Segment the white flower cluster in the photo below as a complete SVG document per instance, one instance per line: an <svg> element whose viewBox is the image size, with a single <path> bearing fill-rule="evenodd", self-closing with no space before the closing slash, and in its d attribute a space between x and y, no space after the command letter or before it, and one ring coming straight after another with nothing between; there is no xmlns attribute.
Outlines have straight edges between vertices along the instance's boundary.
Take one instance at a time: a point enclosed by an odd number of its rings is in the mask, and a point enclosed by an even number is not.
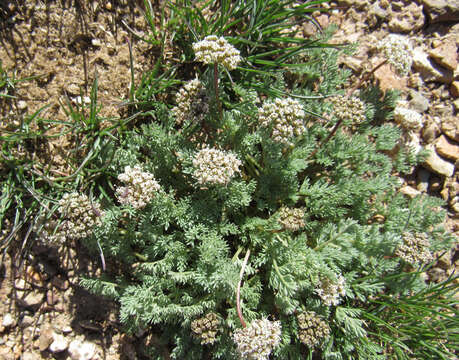
<svg viewBox="0 0 459 360"><path fill-rule="evenodd" d="M394 120L404 128L408 130L418 130L422 128L423 124L423 119L422 115L417 112L413 110L402 107L396 107L394 111Z"/></svg>
<svg viewBox="0 0 459 360"><path fill-rule="evenodd" d="M124 173L118 174L118 180L126 184L126 186L118 187L116 191L118 201L122 204L129 204L135 208L140 209L146 206L154 196L155 192L159 191L160 185L157 183L152 174L142 171L142 169L139 165L133 166L135 167L126 166Z"/></svg>
<svg viewBox="0 0 459 360"><path fill-rule="evenodd" d="M328 100L333 104L334 110L334 115L339 119L343 121L347 124L359 124L365 121L365 104L359 98L355 97L338 96L334 96Z"/></svg>
<svg viewBox="0 0 459 360"><path fill-rule="evenodd" d="M298 334L300 341L307 346L311 348L321 343L324 339L328 337L330 333L330 328L326 322L318 315L312 311L302 313L297 316L298 325L299 329Z"/></svg>
<svg viewBox="0 0 459 360"><path fill-rule="evenodd" d="M211 312L205 316L196 320L192 321L191 325L191 329L194 335L199 338L202 345L209 344L213 344L216 340L216 336L218 328L220 322L216 314Z"/></svg>
<svg viewBox="0 0 459 360"><path fill-rule="evenodd" d="M239 168L242 164L241 162L233 153L227 152L212 148L205 148L197 152L193 160L193 165L195 169L192 176L197 180L199 184L204 184L208 183L213 184L220 184L227 185L235 175L235 174L240 172Z"/></svg>
<svg viewBox="0 0 459 360"><path fill-rule="evenodd" d="M204 88L200 80L194 79L187 82L179 91L176 96L177 106L173 107L172 111L175 116L177 122L180 123L184 122L190 115L193 103L195 102L198 95Z"/></svg>
<svg viewBox="0 0 459 360"><path fill-rule="evenodd" d="M293 231L297 231L305 226L304 217L304 209L297 208L293 208L283 207L279 211L279 222L286 230Z"/></svg>
<svg viewBox="0 0 459 360"><path fill-rule="evenodd" d="M255 320L246 328L236 330L233 336L233 338L237 346L238 351L243 359L256 360L268 360L269 356L273 349L279 345L281 336L281 325L280 321L270 321L267 319L258 319L260 320Z"/></svg>
<svg viewBox="0 0 459 360"><path fill-rule="evenodd" d="M221 64L229 70L235 69L241 60L239 51L230 44L222 37L218 37L214 35L209 35L203 40L193 44L193 49L195 53L196 60L208 64L215 64L213 63Z"/></svg>
<svg viewBox="0 0 459 360"><path fill-rule="evenodd" d="M327 306L335 305L335 306L339 304L341 296L345 296L346 293L344 288L345 280L342 276L338 276L336 283L327 277L321 279L319 286L315 291L318 296L322 299L323 303Z"/></svg>
<svg viewBox="0 0 459 360"><path fill-rule="evenodd" d="M421 264L425 264L429 263L433 260L433 256L429 249L430 245L426 233L419 233L413 234L406 231L403 235L403 244L399 245L395 251L395 255L399 257L408 263L414 266Z"/></svg>
<svg viewBox="0 0 459 360"><path fill-rule="evenodd" d="M305 130L304 121L305 113L301 105L298 101L291 98L282 99L278 98L273 101L275 102L268 101L264 103L262 107L258 111L258 117L260 124L264 127L272 127L272 133L271 135L274 141L288 145L292 145L290 140L295 136L301 136Z"/></svg>
<svg viewBox="0 0 459 360"><path fill-rule="evenodd" d="M390 34L378 43L378 49L381 51L388 61L396 70L400 75L406 75L410 70L412 65L413 59L413 50L411 45L409 41L406 37L399 35L394 34Z"/></svg>
<svg viewBox="0 0 459 360"><path fill-rule="evenodd" d="M91 235L94 228L101 225L101 219L104 214L100 207L100 204L96 202L91 203L90 199L86 195L74 192L70 193L66 193L59 202L59 206L58 210L64 220L60 224L56 221L50 220L44 224L40 237L45 241L50 243L61 244L68 240L82 239Z"/></svg>

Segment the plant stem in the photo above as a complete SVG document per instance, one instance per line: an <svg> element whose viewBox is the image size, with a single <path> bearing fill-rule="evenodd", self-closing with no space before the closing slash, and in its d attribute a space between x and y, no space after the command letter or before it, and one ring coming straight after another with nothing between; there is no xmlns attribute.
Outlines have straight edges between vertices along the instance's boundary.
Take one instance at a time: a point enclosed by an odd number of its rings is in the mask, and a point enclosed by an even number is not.
<svg viewBox="0 0 459 360"><path fill-rule="evenodd" d="M359 82L346 93L347 97L350 97L356 90L360 88L361 85L371 77L377 70L388 62L387 59L386 59L376 66L368 73L362 78L361 78Z"/></svg>
<svg viewBox="0 0 459 360"><path fill-rule="evenodd" d="M214 82L215 94L215 98L217 105L218 110L220 118L220 121L222 118L222 106L219 97L219 93L218 74L218 63L214 63Z"/></svg>
<svg viewBox="0 0 459 360"><path fill-rule="evenodd" d="M250 249L249 249L246 254L244 259L243 262L240 273L240 277L237 288L236 297L236 303L238 316L240 320L241 324L243 328L246 328L246 324L243 317L241 307L240 296L240 292L243 276L250 254Z"/></svg>

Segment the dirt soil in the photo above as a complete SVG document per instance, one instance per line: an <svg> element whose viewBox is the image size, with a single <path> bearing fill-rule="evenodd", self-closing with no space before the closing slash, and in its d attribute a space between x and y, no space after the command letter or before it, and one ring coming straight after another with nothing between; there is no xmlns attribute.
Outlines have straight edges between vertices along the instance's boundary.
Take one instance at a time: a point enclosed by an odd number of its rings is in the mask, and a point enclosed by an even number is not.
<svg viewBox="0 0 459 360"><path fill-rule="evenodd" d="M127 0L99 1L74 0L26 1L12 0L0 2L0 58L3 68L19 77L40 76L33 80L16 84L15 101L0 103L0 128L10 121L17 121L17 114L31 114L48 104L39 116L58 121L69 120L61 104L76 104L79 96L89 96L96 73L98 80L98 101L102 105L101 115L110 119L124 116L131 78L128 40L132 42L135 76L153 67L158 55L158 49L132 36L132 31L143 36L149 31L142 14L142 1ZM90 257L79 243L66 248L52 249L36 244L27 260L21 263L7 254L0 269L0 360L32 359L136 359L144 357L142 348L156 342L143 333L130 336L122 334L115 303L89 294L79 286L81 276L101 273L101 260ZM423 114L425 126L416 133L407 133L407 140L423 146L432 145L445 169L437 167L437 163L427 163L415 169L410 177L402 179L407 196L427 193L444 198L449 215L446 225L452 233L459 233L459 188L455 171L459 149L457 70L448 72L452 76L432 79L417 69L406 79L397 78L388 66L377 73L374 79L383 87L387 84L399 88L408 105ZM458 26L451 22L430 24L433 18L422 6L423 1L415 1L404 7L404 1L384 1L347 0L333 3L331 14L317 14L317 19L324 27L335 22L340 26L335 42L361 41L359 51L353 56L343 58L341 66L350 68L357 79L370 65L375 42L391 32L410 34L425 53L437 49L440 54L430 58L440 58L443 44L457 52ZM431 281L441 281L453 273L459 262L454 250L439 258L436 265L426 277ZM64 137L53 142L47 159L64 172L66 151L71 145L68 138ZM307 24L303 29L304 36L313 36L316 29ZM161 9L161 4L154 2L155 9ZM444 173L452 167L452 175Z"/></svg>

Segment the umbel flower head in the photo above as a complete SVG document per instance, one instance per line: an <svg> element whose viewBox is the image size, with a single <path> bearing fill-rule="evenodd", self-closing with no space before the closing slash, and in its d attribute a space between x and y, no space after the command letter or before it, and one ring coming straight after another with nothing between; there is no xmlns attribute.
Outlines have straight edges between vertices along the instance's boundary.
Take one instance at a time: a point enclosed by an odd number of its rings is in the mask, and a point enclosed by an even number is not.
<svg viewBox="0 0 459 360"><path fill-rule="evenodd" d="M326 277L321 278L318 286L315 291L318 296L322 299L323 303L327 306L338 305L340 301L340 297L345 296L346 293L344 288L345 280L342 276L338 276L336 281L331 280L330 278Z"/></svg>
<svg viewBox="0 0 459 360"><path fill-rule="evenodd" d="M330 328L326 322L318 315L312 311L302 313L297 316L297 320L299 329L298 334L300 341L307 346L312 348L320 344L323 340L329 336L330 332Z"/></svg>
<svg viewBox="0 0 459 360"><path fill-rule="evenodd" d="M266 101L258 111L258 118L261 126L272 129L272 133L271 136L274 141L288 145L292 145L291 140L294 136L301 136L305 130L304 121L305 113L301 105L298 101L291 98L282 99L278 98L273 101Z"/></svg>
<svg viewBox="0 0 459 360"><path fill-rule="evenodd" d="M191 329L194 335L199 338L202 345L209 344L213 344L216 340L216 336L220 322L216 314L211 312L205 316L196 320L192 321L191 325Z"/></svg>
<svg viewBox="0 0 459 360"><path fill-rule="evenodd" d="M397 106L394 111L394 120L404 128L408 130L417 130L421 128L423 124L423 119L422 115L417 112L413 110Z"/></svg>
<svg viewBox="0 0 459 360"><path fill-rule="evenodd" d="M378 48L382 53L388 61L396 70L401 76L406 75L410 71L412 64L413 54L413 50L409 41L406 37L400 35L394 34L390 34L378 43Z"/></svg>
<svg viewBox="0 0 459 360"><path fill-rule="evenodd" d="M175 117L177 123L181 123L188 119L196 118L199 122L205 116L209 109L209 105L205 98L205 90L200 80L194 79L187 82L179 91L176 96L177 105L171 109ZM197 109L199 105L200 111L197 111Z"/></svg>
<svg viewBox="0 0 459 360"><path fill-rule="evenodd" d="M333 104L334 110L334 114L338 119L343 121L346 124L359 124L365 121L365 105L359 98L355 97L335 96L328 99Z"/></svg>
<svg viewBox="0 0 459 360"><path fill-rule="evenodd" d="M118 180L119 180L127 185L116 189L117 200L122 204L129 204L135 208L140 209L146 206L151 200L156 192L160 190L160 185L157 183L152 174L142 171L142 168L138 164L133 167L126 165L124 173L118 174Z"/></svg>
<svg viewBox="0 0 459 360"><path fill-rule="evenodd" d="M241 60L239 53L239 51L230 44L222 37L218 37L214 35L209 35L203 40L192 44L196 60L208 64L221 64L229 70L235 69Z"/></svg>
<svg viewBox="0 0 459 360"><path fill-rule="evenodd" d="M192 176L197 180L199 184L220 184L224 185L228 184L235 174L240 172L239 168L242 163L233 153L223 151L213 148L204 148L197 152L193 160L193 166L195 169Z"/></svg>
<svg viewBox="0 0 459 360"><path fill-rule="evenodd" d="M64 220L61 224L51 221L47 222L47 226L44 227L44 231L40 234L43 240L52 243L63 243L67 240L73 240L86 238L92 234L94 228L101 225L101 217L104 215L98 202L91 202L89 198L84 194L80 194L76 192L64 194L60 201L58 210Z"/></svg>
<svg viewBox="0 0 459 360"><path fill-rule="evenodd" d="M399 257L406 262L414 266L421 264L425 264L430 263L433 259L432 254L429 249L430 245L426 233L417 233L403 232L403 243L396 248L395 255Z"/></svg>
<svg viewBox="0 0 459 360"><path fill-rule="evenodd" d="M269 356L273 349L279 345L281 336L281 325L280 321L271 321L267 319L260 319L258 320L254 320L248 327L236 330L233 336L233 338L237 346L238 351L243 359L256 360L268 360Z"/></svg>
<svg viewBox="0 0 459 360"><path fill-rule="evenodd" d="M293 208L283 207L279 211L279 217L278 221L286 230L293 231L297 231L305 226L304 217L304 209L297 208Z"/></svg>

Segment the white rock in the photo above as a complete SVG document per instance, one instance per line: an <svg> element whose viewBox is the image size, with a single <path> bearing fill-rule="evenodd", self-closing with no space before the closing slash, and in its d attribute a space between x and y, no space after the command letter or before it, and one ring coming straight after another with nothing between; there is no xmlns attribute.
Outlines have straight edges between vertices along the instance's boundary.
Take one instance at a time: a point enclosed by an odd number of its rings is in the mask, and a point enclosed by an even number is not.
<svg viewBox="0 0 459 360"><path fill-rule="evenodd" d="M70 344L68 351L70 354L72 360L91 360L95 354L95 350L96 350L95 344L87 342L82 342L78 340L73 340Z"/></svg>
<svg viewBox="0 0 459 360"><path fill-rule="evenodd" d="M27 108L27 104L26 101L22 100L20 101L18 101L17 106L19 110L24 110Z"/></svg>
<svg viewBox="0 0 459 360"><path fill-rule="evenodd" d="M56 353L61 352L67 349L68 347L68 342L66 338L62 335L58 334L53 334L53 341L49 347L49 349L52 353Z"/></svg>
<svg viewBox="0 0 459 360"><path fill-rule="evenodd" d="M6 328L12 327L15 326L16 322L14 318L10 313L6 313L3 317L2 322L2 326Z"/></svg>
<svg viewBox="0 0 459 360"><path fill-rule="evenodd" d="M405 195L410 196L408 197L413 198L421 194L421 192L417 190L412 187L407 185L401 188L400 187L400 192Z"/></svg>

